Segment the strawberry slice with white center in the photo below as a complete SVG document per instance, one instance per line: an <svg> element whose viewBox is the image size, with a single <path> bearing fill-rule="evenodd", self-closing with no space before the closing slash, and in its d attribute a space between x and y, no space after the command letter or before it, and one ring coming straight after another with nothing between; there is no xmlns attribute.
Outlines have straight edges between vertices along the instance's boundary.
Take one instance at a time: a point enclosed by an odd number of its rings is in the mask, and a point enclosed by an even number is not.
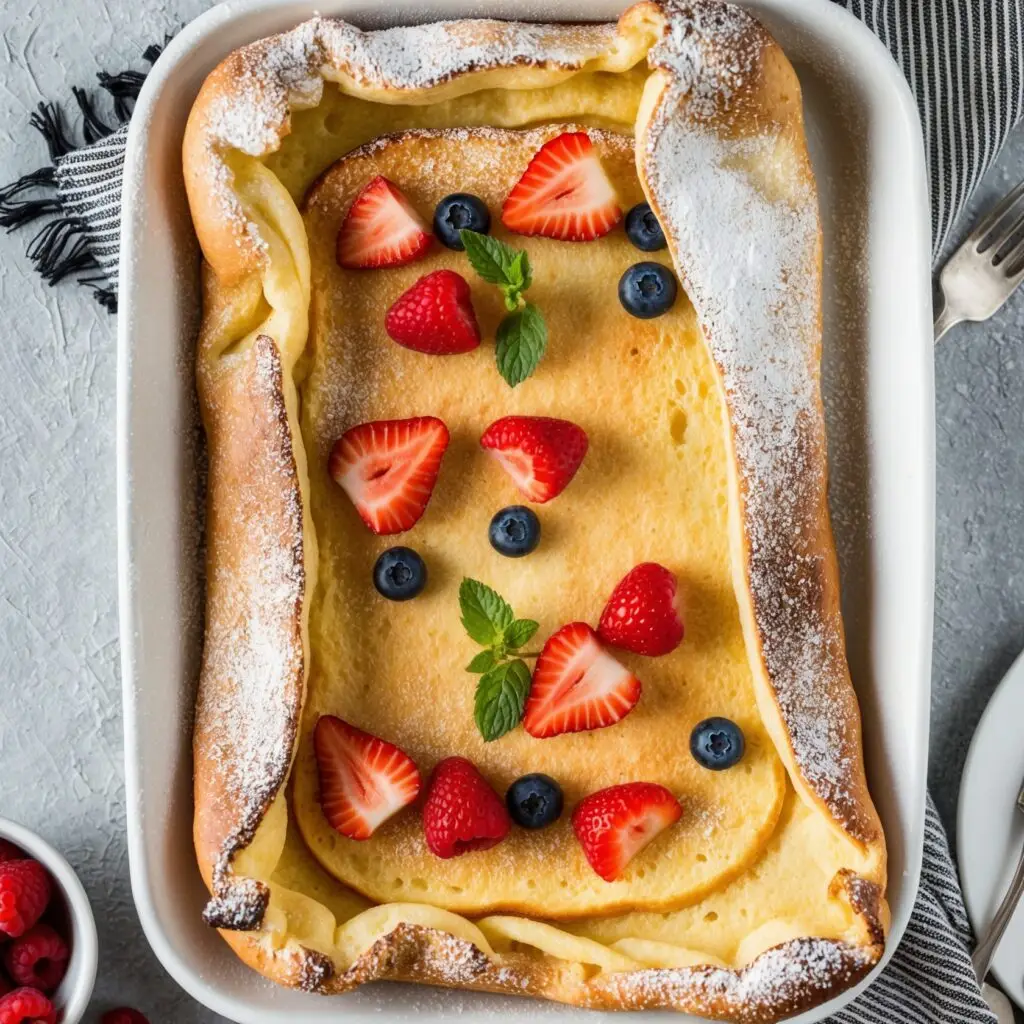
<svg viewBox="0 0 1024 1024"><path fill-rule="evenodd" d="M344 268L353 269L387 267L409 263L426 254L432 238L424 221L399 189L384 176L378 176L367 184L354 200L339 231L336 247L337 262Z"/></svg>
<svg viewBox="0 0 1024 1024"><path fill-rule="evenodd" d="M537 738L546 738L565 733L603 728L617 723L636 705L641 693L641 681L603 649L591 627L580 621L563 627L548 639L537 660L522 722L528 733Z"/></svg>
<svg viewBox="0 0 1024 1024"><path fill-rule="evenodd" d="M549 417L507 416L492 423L482 435L480 445L497 459L527 499L536 503L545 503L560 494L573 478L582 463L588 449L588 437L583 429L569 421Z"/></svg>
<svg viewBox="0 0 1024 1024"><path fill-rule="evenodd" d="M585 797L577 806L572 817L573 829L588 861L599 876L610 882L620 877L629 862L661 833L680 818L682 809L677 799L664 786L647 782L633 782L604 789Z"/></svg>
<svg viewBox="0 0 1024 1024"><path fill-rule="evenodd" d="M375 421L349 428L338 440L331 451L328 468L331 476L346 492L366 525L377 535L395 534L408 530L420 519L430 499L450 437L447 427L440 419L433 417L416 417L411 419Z"/></svg>
<svg viewBox="0 0 1024 1024"><path fill-rule="evenodd" d="M622 215L614 189L605 172L590 137L584 132L564 133L549 141L536 153L503 204L502 221L511 231L526 235L537 235L567 241L590 241L605 235L615 227Z"/></svg>
<svg viewBox="0 0 1024 1024"><path fill-rule="evenodd" d="M367 840L380 825L417 798L421 788L421 776L410 757L394 745L360 730L335 716L323 715L318 720L314 733L314 746L318 769L322 810L332 828L351 839Z"/></svg>

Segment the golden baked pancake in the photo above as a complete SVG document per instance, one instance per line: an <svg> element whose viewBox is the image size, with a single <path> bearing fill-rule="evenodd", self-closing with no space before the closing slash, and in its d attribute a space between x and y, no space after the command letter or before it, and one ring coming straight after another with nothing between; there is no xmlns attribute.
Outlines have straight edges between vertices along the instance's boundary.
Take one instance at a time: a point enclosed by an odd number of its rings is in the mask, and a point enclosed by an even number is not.
<svg viewBox="0 0 1024 1024"><path fill-rule="evenodd" d="M815 1006L863 977L881 956L887 927L884 838L864 780L859 714L844 655L819 382L821 257L816 193L804 142L799 86L785 56L757 20L727 3L645 0L611 26L541 26L475 20L367 33L325 18L235 52L208 77L190 117L183 150L186 184L205 263L198 383L210 454L206 638L195 729L197 859L212 896L204 914L246 962L277 982L330 995L381 977L531 995L597 1008L671 1008L722 1019L771 1021ZM547 737L521 726L486 741L474 718L474 643L459 620L462 578L481 580L537 625L532 651L571 622L597 624L609 595L631 568L658 562L678 578L685 639L661 657L608 649L642 692L614 724ZM528 255L533 276L526 296L547 322L548 346L534 372L513 389L495 367L495 339L510 308L463 254L436 243L381 269L352 268L341 240L365 190L382 176L426 225L441 198L458 191L479 197L491 213L490 237ZM580 242L509 231L500 211L545 145L586 136L623 211L646 200L664 228L668 249L640 253L619 225ZM341 481L336 442L367 424L418 417L442 420L449 439L425 509L402 533L377 536ZM542 524L541 546L526 558L503 557L487 539L494 512L525 502L512 477L480 445L488 426L506 416L557 417L583 429L589 442L578 470L553 501L533 506ZM500 797L519 776L541 771L559 782L566 811L545 829L509 827L481 848L448 857L428 832L437 765L465 757ZM669 825L607 880L573 823L596 793L627 783L654 783L677 810ZM456 355L430 355L396 343L385 313L435 271L464 277L482 343ZM354 839L335 813L338 778L354 779L343 736L318 727L334 721L399 748L409 804ZM629 315L615 291L623 271L644 259L671 269L681 286L674 306L652 320ZM377 557L397 544L414 547L430 569L426 588L412 600L386 601L372 583ZM711 715L737 723L746 741L741 761L711 772L690 754L690 731Z"/></svg>
<svg viewBox="0 0 1024 1024"><path fill-rule="evenodd" d="M498 290L471 273L465 256L437 245L425 259L377 273L338 267L334 245L345 214L361 188L379 174L397 183L418 209L431 210L450 191L469 191L497 210L536 151L548 140L579 126L554 125L522 132L483 130L405 134L358 150L332 167L308 194L305 217L312 269L310 365L300 387L303 443L309 459L310 507L318 538L320 587L310 617L311 675L294 782L294 816L314 856L339 879L377 901L412 900L472 914L501 908L544 917L573 917L625 908L687 905L732 878L759 855L775 828L785 792L785 772L757 711L730 572L727 523L727 472L720 397L692 310L684 298L659 319L637 320L620 307L615 285L638 255L621 229L589 244L515 236L497 222L491 235L528 251L535 278L529 296L546 315L551 348L530 380L512 391L495 369L491 345L441 360L397 345L385 333L382 313L421 276L445 266L468 274L483 335L491 338L505 311ZM684 820L610 884L590 869L566 816L549 830L516 830L497 849L441 861L427 849L417 815L398 815L367 844L338 835L321 812L311 732L320 714L332 714L398 745L425 774L451 753L469 758L502 794L519 775L538 770L558 779L570 807L588 793L635 778L657 782L682 795ZM685 582L687 640L665 658L620 655L643 682L643 698L617 726L538 741L519 728L496 742L483 742L473 718L474 678L463 670L476 650L459 622L458 587L463 575L484 580L549 635L568 622L596 619L618 580L637 563L662 561ZM333 442L354 423L428 414L442 418L453 438L426 514L400 541L414 546L431 568L430 586L416 601L386 602L371 585L372 564L396 539L370 535L327 469ZM512 482L477 443L488 424L506 414L543 415L555 412L586 430L591 448L571 486L541 511L545 546L529 558L509 559L490 547L486 526L495 511L522 499ZM688 736L698 721L718 713L741 723L748 745L737 772L708 772L689 755ZM592 131L590 135L624 208L642 200L629 138Z"/></svg>

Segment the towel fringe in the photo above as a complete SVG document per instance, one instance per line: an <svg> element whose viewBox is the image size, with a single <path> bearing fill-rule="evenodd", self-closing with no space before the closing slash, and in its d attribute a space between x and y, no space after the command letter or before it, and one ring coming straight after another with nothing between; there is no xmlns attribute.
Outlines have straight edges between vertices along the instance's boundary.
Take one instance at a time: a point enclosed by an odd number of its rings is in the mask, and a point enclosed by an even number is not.
<svg viewBox="0 0 1024 1024"><path fill-rule="evenodd" d="M98 95L78 86L72 87L72 95L82 115L80 144L65 125L62 108L56 103L40 103L28 122L41 134L47 146L50 164L28 173L0 189L0 226L9 232L44 218L49 218L27 244L26 253L40 275L50 286L75 275L78 283L91 289L96 300L111 314L117 310L117 289L106 277L91 250L87 223L79 218L65 214L58 191L56 169L61 158L83 145L89 145L111 135L128 121L148 71L126 70L116 74L98 72L99 88L111 97L116 124L108 124L98 111ZM143 60L151 65L158 59L171 35L167 35L162 43L150 44L143 53Z"/></svg>

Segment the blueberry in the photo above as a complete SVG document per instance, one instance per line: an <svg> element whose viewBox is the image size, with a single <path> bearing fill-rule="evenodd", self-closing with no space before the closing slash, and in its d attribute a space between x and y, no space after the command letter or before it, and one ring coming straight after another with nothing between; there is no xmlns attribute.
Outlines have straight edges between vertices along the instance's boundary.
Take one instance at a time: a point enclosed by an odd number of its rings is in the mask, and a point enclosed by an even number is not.
<svg viewBox="0 0 1024 1024"><path fill-rule="evenodd" d="M491 545L502 555L515 558L527 555L536 548L540 540L541 529L539 519L532 510L524 506L518 505L504 508L494 515L489 525L489 537Z"/></svg>
<svg viewBox="0 0 1024 1024"><path fill-rule="evenodd" d="M641 202L630 209L626 216L625 225L626 234L632 244L638 249L648 252L658 251L665 248L667 243L663 231L659 222L648 203Z"/></svg>
<svg viewBox="0 0 1024 1024"><path fill-rule="evenodd" d="M373 570L373 578L375 587L382 596L393 601L404 601L415 597L423 591L427 581L427 567L418 553L408 547L396 546L385 551L378 557Z"/></svg>
<svg viewBox="0 0 1024 1024"><path fill-rule="evenodd" d="M671 271L661 264L654 262L640 262L628 268L619 280L618 292L620 301L626 311L637 318L648 319L663 315L674 303L677 292L676 281Z"/></svg>
<svg viewBox="0 0 1024 1024"><path fill-rule="evenodd" d="M461 229L469 229L482 234L488 234L490 226L490 214L482 200L472 194L464 193L453 193L440 200L435 210L433 224L435 235L444 246L461 252L465 249L459 234Z"/></svg>
<svg viewBox="0 0 1024 1024"><path fill-rule="evenodd" d="M563 808L563 794L557 782L548 775L540 773L532 773L517 779L509 788L506 794L506 804L512 820L523 828L532 829L540 829L556 821L561 815Z"/></svg>
<svg viewBox="0 0 1024 1024"><path fill-rule="evenodd" d="M715 771L727 769L738 763L744 754L745 744L743 733L737 725L728 719L720 717L712 717L698 723L691 734L690 745L692 756L704 767Z"/></svg>

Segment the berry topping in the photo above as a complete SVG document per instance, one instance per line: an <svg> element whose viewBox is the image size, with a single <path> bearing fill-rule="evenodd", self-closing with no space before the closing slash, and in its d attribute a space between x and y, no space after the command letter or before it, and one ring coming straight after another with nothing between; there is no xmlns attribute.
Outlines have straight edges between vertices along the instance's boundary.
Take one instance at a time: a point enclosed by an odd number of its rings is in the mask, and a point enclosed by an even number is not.
<svg viewBox="0 0 1024 1024"><path fill-rule="evenodd" d="M513 232L570 241L590 241L606 234L622 219L615 192L602 167L599 157L586 132L562 133L546 143L535 155L505 201L502 212L502 222Z"/></svg>
<svg viewBox="0 0 1024 1024"><path fill-rule="evenodd" d="M423 276L395 301L385 316L385 330L391 338L404 347L430 355L447 355L464 353L475 349L480 343L480 331L472 305L470 287L464 278L454 271L442 269Z"/></svg>
<svg viewBox="0 0 1024 1024"><path fill-rule="evenodd" d="M427 569L423 560L417 552L407 547L397 546L384 551L378 558L373 568L373 579L375 587L382 596L393 601L404 601L418 596L425 587L427 580Z"/></svg>
<svg viewBox="0 0 1024 1024"><path fill-rule="evenodd" d="M446 859L472 851L491 848L504 839L510 829L510 820L505 805L472 763L462 757L450 757L438 763L432 775L423 809L423 820L427 846L438 857Z"/></svg>
<svg viewBox="0 0 1024 1024"><path fill-rule="evenodd" d="M572 825L589 863L598 875L610 882L618 878L632 859L665 829L677 821L683 810L670 791L657 783L635 782L610 787L587 796L577 806L572 817Z"/></svg>
<svg viewBox="0 0 1024 1024"><path fill-rule="evenodd" d="M570 482L582 463L588 448L587 435L581 428L568 421L548 417L508 416L491 423L481 438L480 445L494 455L527 499L536 503L545 503L560 494Z"/></svg>
<svg viewBox="0 0 1024 1024"><path fill-rule="evenodd" d="M32 860L14 860L0 864L0 934L16 939L36 924L49 903L51 888L49 877L43 866Z"/></svg>
<svg viewBox="0 0 1024 1024"><path fill-rule="evenodd" d="M604 650L590 626L577 622L565 626L548 639L536 663L523 718L523 726L530 735L540 738L610 726L621 720L637 704L641 691L641 681Z"/></svg>
<svg viewBox="0 0 1024 1024"><path fill-rule="evenodd" d="M386 267L409 263L423 256L430 246L431 238L423 221L399 189L384 176L378 176L368 183L353 201L339 232L337 240L337 261L343 267L351 269Z"/></svg>
<svg viewBox="0 0 1024 1024"><path fill-rule="evenodd" d="M556 821L561 815L563 808L563 794L557 782L548 775L541 773L530 773L516 780L509 788L506 794L506 805L513 821L519 826L529 829L540 829Z"/></svg>
<svg viewBox="0 0 1024 1024"><path fill-rule="evenodd" d="M450 249L464 252L465 246L460 234L462 230L470 230L482 234L488 234L491 222L490 214L484 202L477 196L467 193L453 193L440 200L435 210L433 224L435 235L441 243Z"/></svg>
<svg viewBox="0 0 1024 1024"><path fill-rule="evenodd" d="M0 999L0 1024L56 1024L57 1016L54 1006L47 997L34 988L25 987L14 990Z"/></svg>
<svg viewBox="0 0 1024 1024"><path fill-rule="evenodd" d="M732 767L740 761L745 751L745 742L743 734L739 727L730 720L722 717L712 717L698 723L691 732L690 745L691 753L697 762L707 769L718 771Z"/></svg>
<svg viewBox="0 0 1024 1024"><path fill-rule="evenodd" d="M445 423L434 417L417 417L411 419L376 421L349 428L334 445L329 460L329 474L345 491L368 527L379 536L407 531L420 519L430 499L450 436Z"/></svg>
<svg viewBox="0 0 1024 1024"><path fill-rule="evenodd" d="M102 1016L100 1024L149 1024L148 1020L140 1011L126 1007L121 1007L109 1011Z"/></svg>
<svg viewBox="0 0 1024 1024"><path fill-rule="evenodd" d="M33 987L49 993L58 986L66 971L69 954L68 946L52 928L44 924L37 924L12 942L4 951L4 962L8 975L17 985Z"/></svg>
<svg viewBox="0 0 1024 1024"><path fill-rule="evenodd" d="M674 574L657 563L648 562L636 566L616 586L601 616L597 632L602 641L616 647L646 656L660 656L670 653L682 642L684 629L677 604L677 582Z"/></svg>
<svg viewBox="0 0 1024 1024"><path fill-rule="evenodd" d="M489 539L493 548L502 555L515 558L524 556L535 550L540 540L541 529L538 517L532 510L525 506L515 505L503 509L494 515L489 525Z"/></svg>
<svg viewBox="0 0 1024 1024"><path fill-rule="evenodd" d="M635 318L648 319L657 317L668 311L674 304L677 293L677 284L674 276L668 268L657 262L640 262L628 268L620 278L618 289L619 299L624 309Z"/></svg>
<svg viewBox="0 0 1024 1024"><path fill-rule="evenodd" d="M632 244L638 249L648 252L658 251L665 248L667 243L660 223L647 202L641 202L630 209L626 216L625 223L626 234Z"/></svg>
<svg viewBox="0 0 1024 1024"><path fill-rule="evenodd" d="M5 839L0 839L0 863L15 860L27 859L25 854L17 847Z"/></svg>
<svg viewBox="0 0 1024 1024"><path fill-rule="evenodd" d="M412 760L396 746L362 731L334 716L324 715L318 719L314 734L314 745L319 775L321 808L332 828L351 839L367 840L380 825L417 798L421 787L420 774Z"/></svg>

